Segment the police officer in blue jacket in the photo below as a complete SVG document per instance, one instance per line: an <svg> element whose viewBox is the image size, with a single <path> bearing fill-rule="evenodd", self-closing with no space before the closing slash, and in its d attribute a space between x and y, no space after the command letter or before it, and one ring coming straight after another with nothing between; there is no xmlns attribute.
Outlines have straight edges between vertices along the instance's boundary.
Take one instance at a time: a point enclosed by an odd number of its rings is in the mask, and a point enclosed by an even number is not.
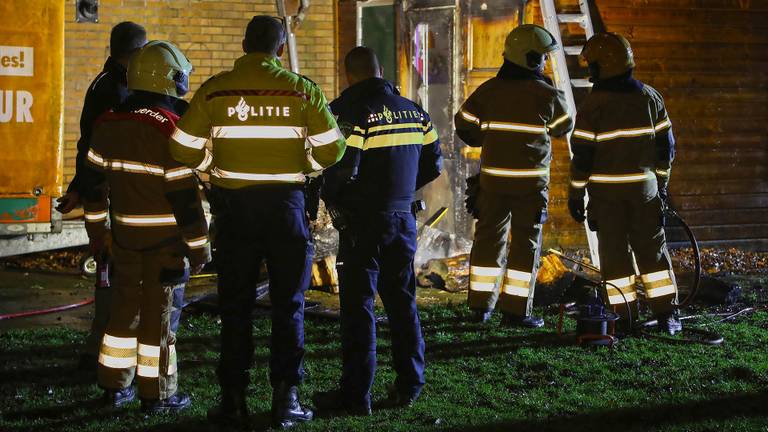
<svg viewBox="0 0 768 432"><path fill-rule="evenodd" d="M314 400L319 411L341 410L353 415L369 415L371 411L371 392L376 366L376 331L374 309L375 296L378 291L388 317L392 344L393 365L398 377L389 390L388 406L410 406L418 397L424 384L424 344L416 304L414 266L417 228L413 208L415 191L440 176L442 161L439 139L428 114L415 103L400 96L392 84L382 78L382 69L375 53L370 48L356 47L345 57L345 67L350 87L330 105L347 140L346 153L340 162L326 171L323 198L340 233L340 244L337 262L340 284L343 371L339 389L316 394Z"/></svg>

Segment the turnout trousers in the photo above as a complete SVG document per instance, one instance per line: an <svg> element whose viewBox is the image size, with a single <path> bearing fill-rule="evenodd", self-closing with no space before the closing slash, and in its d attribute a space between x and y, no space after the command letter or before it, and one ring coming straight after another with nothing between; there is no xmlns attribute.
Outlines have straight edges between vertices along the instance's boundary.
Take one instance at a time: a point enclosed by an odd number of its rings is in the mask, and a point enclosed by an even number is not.
<svg viewBox="0 0 768 432"><path fill-rule="evenodd" d="M146 399L165 399L175 394L177 387L177 373L176 336L171 327L171 316L174 311L172 307L174 291L186 284L189 276L189 266L184 254L184 244L179 244L148 252L141 252L123 249L115 243L113 247L114 270L112 279L113 291L110 315L101 346L99 356L98 381L100 386L107 389L120 389L130 386L136 375L140 398Z"/></svg>
<svg viewBox="0 0 768 432"><path fill-rule="evenodd" d="M98 356L105 331L109 321L111 305L112 292L111 281L110 286L102 287L95 284L94 295L94 315L92 319L89 333L86 339L84 350L86 353ZM171 330L175 333L178 329L184 298L184 284L180 284L175 287L173 295L173 307L171 317ZM114 265L110 270L111 275L114 271Z"/></svg>
<svg viewBox="0 0 768 432"><path fill-rule="evenodd" d="M602 276L607 281L607 296L609 304L615 307L616 311L623 315L627 314L625 299L633 312L637 309L637 300L635 268L633 264L632 251L636 259L647 302L655 314L664 314L672 311L677 298L677 287L666 243L662 220L662 202L657 196L647 202L641 199L608 199L594 196L589 202L588 215L590 227L597 232Z"/></svg>
<svg viewBox="0 0 768 432"><path fill-rule="evenodd" d="M214 240L214 256L219 276L218 289L221 320L221 354L217 374L223 391L244 391L249 383L249 370L253 363L252 313L261 264L266 261L268 271L272 326L271 332L270 381L274 388L282 382L292 385L300 384L303 379L304 333L304 293L309 288L312 258L314 251L305 212L302 186L286 185L265 185L230 190L214 186L211 197L216 233Z"/></svg>
<svg viewBox="0 0 768 432"><path fill-rule="evenodd" d="M542 224L546 218L547 192L543 191L527 195L513 195L501 194L483 190L478 197L479 218L476 224L474 241L470 257L470 279L468 297L468 305L472 310L490 311L495 308L497 301L502 312L509 315L526 316L531 314L542 236Z"/></svg>
<svg viewBox="0 0 768 432"><path fill-rule="evenodd" d="M416 284L413 263L416 247L416 222L412 212L395 212L355 213L353 236L341 235L338 265L340 284L341 318L343 361L341 388L346 400L352 403L369 403L376 367L376 320L374 312L375 297L378 292L388 317L393 366L397 376L395 383L398 393L408 396L418 395L424 384L424 344L416 302Z"/></svg>

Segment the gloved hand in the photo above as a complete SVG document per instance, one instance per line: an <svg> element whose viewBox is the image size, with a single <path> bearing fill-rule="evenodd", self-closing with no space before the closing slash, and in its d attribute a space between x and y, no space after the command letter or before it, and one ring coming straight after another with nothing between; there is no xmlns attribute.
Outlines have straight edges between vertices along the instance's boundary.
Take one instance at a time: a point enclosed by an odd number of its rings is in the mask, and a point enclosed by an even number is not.
<svg viewBox="0 0 768 432"><path fill-rule="evenodd" d="M331 219L332 224L337 231L341 232L346 230L349 228L348 223L348 219L346 213L337 207L335 206L327 206L327 210L329 215Z"/></svg>
<svg viewBox="0 0 768 432"><path fill-rule="evenodd" d="M57 199L57 203L58 205L54 208L58 211L63 214L67 214L71 212L76 207L81 204L80 196L77 192L71 191L73 192L68 192L63 196Z"/></svg>
<svg viewBox="0 0 768 432"><path fill-rule="evenodd" d="M585 203L583 198L571 198L568 202L568 207L571 215L574 220L579 223L583 223L586 219Z"/></svg>
<svg viewBox="0 0 768 432"><path fill-rule="evenodd" d="M475 219L479 219L478 198L480 193L480 189L479 174L466 178L467 187L465 191L465 207L468 213L474 217Z"/></svg>

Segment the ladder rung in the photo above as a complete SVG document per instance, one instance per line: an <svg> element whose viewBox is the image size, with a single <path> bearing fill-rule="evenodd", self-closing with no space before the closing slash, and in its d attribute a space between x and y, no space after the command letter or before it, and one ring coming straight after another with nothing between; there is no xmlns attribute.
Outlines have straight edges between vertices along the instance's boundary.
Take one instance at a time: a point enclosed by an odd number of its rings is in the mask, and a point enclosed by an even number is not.
<svg viewBox="0 0 768 432"><path fill-rule="evenodd" d="M558 22L563 23L582 23L584 20L584 15L580 13L576 14L558 14L557 17L558 18Z"/></svg>
<svg viewBox="0 0 768 432"><path fill-rule="evenodd" d="M564 46L563 48L566 54L569 55L576 55L576 56L580 55L580 54L583 49L583 45L574 45L572 46Z"/></svg>
<svg viewBox="0 0 768 432"><path fill-rule="evenodd" d="M591 87L594 85L587 79L571 79L571 83L573 87L582 88Z"/></svg>

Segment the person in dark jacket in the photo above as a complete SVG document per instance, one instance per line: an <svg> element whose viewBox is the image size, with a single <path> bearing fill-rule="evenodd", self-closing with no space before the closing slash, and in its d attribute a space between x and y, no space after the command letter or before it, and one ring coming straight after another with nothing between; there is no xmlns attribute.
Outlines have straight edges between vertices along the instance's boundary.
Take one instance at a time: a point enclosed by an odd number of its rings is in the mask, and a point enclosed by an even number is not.
<svg viewBox="0 0 768 432"><path fill-rule="evenodd" d="M314 399L318 410L342 410L354 415L369 415L371 411L371 392L376 366L375 298L377 291L387 312L391 331L393 364L398 377L390 389L389 406L409 406L418 398L424 384L424 345L415 298L414 257L417 245L415 216L412 210L415 192L439 176L443 167L439 139L428 114L414 102L400 96L392 84L381 78L382 71L375 53L367 47L357 47L346 56L345 65L350 87L331 103L331 110L338 118L340 127L347 138L347 150L340 163L326 170L324 200L340 233L340 241L337 267L339 271L340 287L343 370L339 389L316 394Z"/></svg>
<svg viewBox="0 0 768 432"><path fill-rule="evenodd" d="M120 105L128 97L127 80L127 65L132 54L147 43L146 32L143 27L130 21L120 23L113 27L110 38L110 54L102 70L91 83L86 93L80 120L80 138L77 144L75 175L68 187L67 192L59 201L58 211L66 215L80 205L82 195L89 184L96 184L100 182L102 174L86 166L86 156L90 147L91 135L97 118L106 112ZM109 317L110 290L108 284L95 288L95 309L90 331L80 360L79 369L92 371L96 370L99 349Z"/></svg>

